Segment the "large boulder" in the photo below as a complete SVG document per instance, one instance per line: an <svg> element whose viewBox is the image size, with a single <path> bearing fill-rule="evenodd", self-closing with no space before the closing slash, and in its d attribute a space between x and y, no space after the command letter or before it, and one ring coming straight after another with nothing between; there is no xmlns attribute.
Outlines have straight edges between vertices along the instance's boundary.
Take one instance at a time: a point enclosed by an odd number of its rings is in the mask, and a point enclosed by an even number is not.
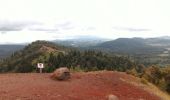
<svg viewBox="0 0 170 100"><path fill-rule="evenodd" d="M70 79L71 76L70 73L69 69L66 67L62 67L57 69L52 73L51 78L59 80L66 80Z"/></svg>

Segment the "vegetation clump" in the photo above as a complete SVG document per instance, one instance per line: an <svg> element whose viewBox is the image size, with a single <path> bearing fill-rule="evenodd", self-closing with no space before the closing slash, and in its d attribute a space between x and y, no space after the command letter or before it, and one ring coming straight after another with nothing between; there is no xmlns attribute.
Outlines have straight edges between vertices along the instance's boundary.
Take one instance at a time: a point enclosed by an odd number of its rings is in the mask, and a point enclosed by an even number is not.
<svg viewBox="0 0 170 100"><path fill-rule="evenodd" d="M141 82L145 84L148 84L146 83L150 82L154 84L164 91L168 91L166 92L170 93L170 67L166 66L168 67L163 67L163 68L158 66L152 65L153 66L144 67L144 64L143 66L142 64L143 67L139 67L140 68L141 68L142 71L139 71L139 69L137 69L138 67L135 68L136 69L129 70L128 69L127 73L141 78ZM141 66L140 64L139 66Z"/></svg>

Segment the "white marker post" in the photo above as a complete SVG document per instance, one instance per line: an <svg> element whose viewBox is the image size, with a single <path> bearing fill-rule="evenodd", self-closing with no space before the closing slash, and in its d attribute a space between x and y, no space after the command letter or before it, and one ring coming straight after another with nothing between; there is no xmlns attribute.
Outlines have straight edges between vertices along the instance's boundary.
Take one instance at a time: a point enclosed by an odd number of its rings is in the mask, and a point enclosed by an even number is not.
<svg viewBox="0 0 170 100"><path fill-rule="evenodd" d="M40 70L40 73L42 73L42 69L44 68L44 64L42 63L38 63L37 66Z"/></svg>

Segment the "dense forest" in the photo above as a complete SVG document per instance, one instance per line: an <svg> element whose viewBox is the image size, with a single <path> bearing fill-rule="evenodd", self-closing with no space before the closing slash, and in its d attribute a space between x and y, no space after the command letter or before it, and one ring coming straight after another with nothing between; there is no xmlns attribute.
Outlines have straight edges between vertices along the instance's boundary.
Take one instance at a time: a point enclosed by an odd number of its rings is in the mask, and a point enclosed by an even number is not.
<svg viewBox="0 0 170 100"><path fill-rule="evenodd" d="M85 71L102 70L112 70L125 71L128 69L132 69L135 65L135 64L125 57L120 57L112 55L108 55L101 52L86 50L88 51L83 51L77 50L73 48L66 48L62 46L59 46L49 42L43 41L36 41L38 42L33 42L33 43L27 46L22 50L19 51L12 54L11 57L4 59L0 64L0 72L33 72L37 70L36 67L37 66L36 64L40 62L45 64L45 67L44 72L51 72L55 70L56 68L65 66L69 68L76 69L78 68Z"/></svg>

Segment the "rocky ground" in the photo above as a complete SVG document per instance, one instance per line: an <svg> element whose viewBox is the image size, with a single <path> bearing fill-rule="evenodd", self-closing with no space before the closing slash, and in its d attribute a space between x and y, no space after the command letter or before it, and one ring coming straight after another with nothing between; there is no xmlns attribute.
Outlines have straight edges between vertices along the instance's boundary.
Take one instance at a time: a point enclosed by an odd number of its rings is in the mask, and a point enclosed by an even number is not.
<svg viewBox="0 0 170 100"><path fill-rule="evenodd" d="M50 74L45 73L41 74L37 73L16 73L4 74L0 74L0 100L107 100L107 96L111 94L116 96L121 100L161 100L161 98L155 95L154 92L148 91L145 88L135 77L128 75L124 73L107 71L104 71L100 72L91 72L85 73L81 72L71 73L71 79L70 79L66 81L60 81L54 80L50 78Z"/></svg>

